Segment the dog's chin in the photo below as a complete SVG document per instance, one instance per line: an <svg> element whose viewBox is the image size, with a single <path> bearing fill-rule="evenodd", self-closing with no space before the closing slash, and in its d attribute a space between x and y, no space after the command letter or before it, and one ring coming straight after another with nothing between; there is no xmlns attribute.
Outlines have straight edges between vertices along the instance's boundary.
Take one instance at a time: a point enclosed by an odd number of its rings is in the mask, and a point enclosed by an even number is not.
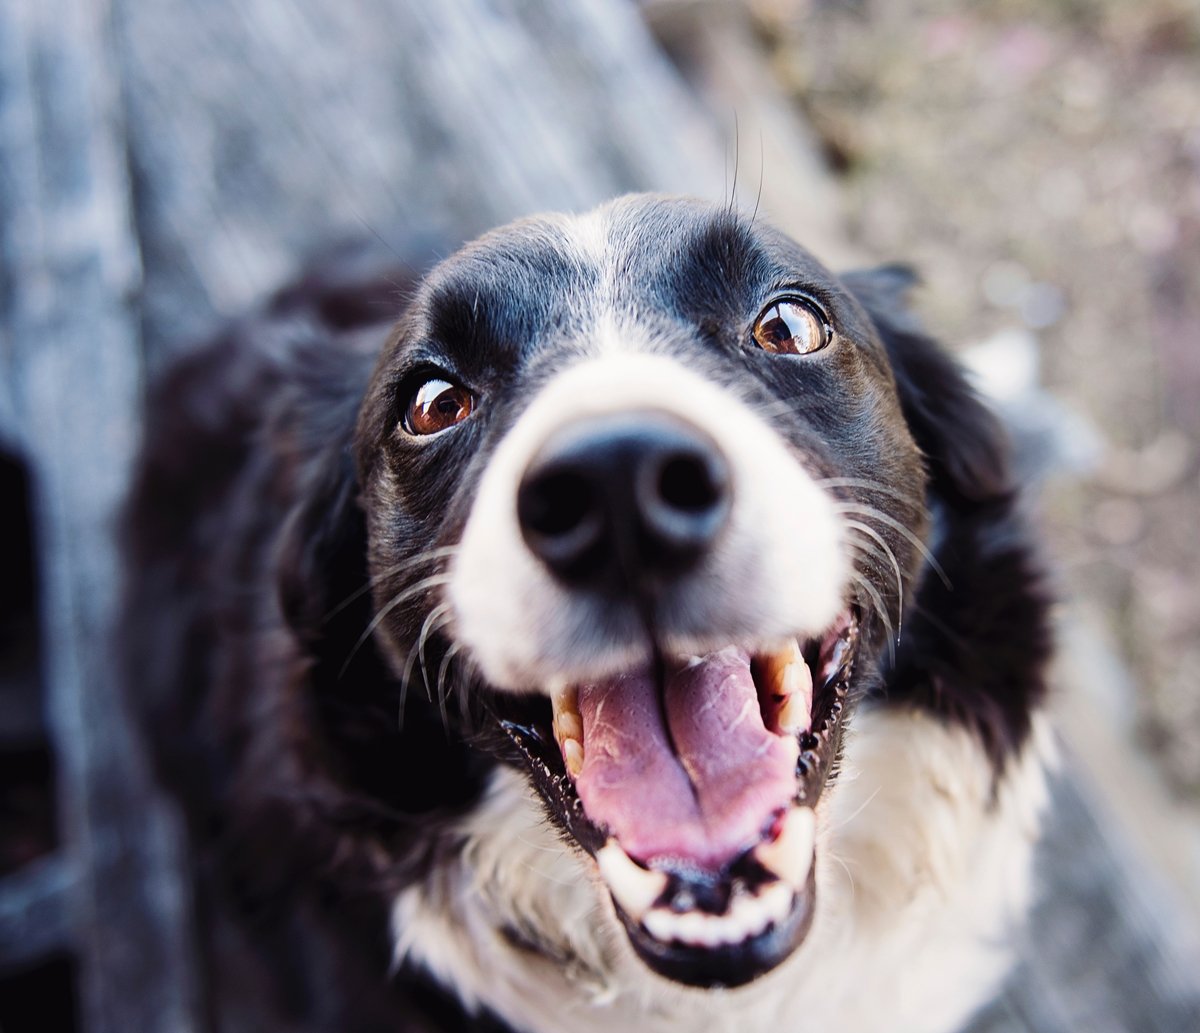
<svg viewBox="0 0 1200 1033"><path fill-rule="evenodd" d="M698 945L672 939L664 941L649 933L643 924L635 922L617 905L617 914L638 957L658 975L679 983L704 989L742 986L769 972L788 958L805 939L811 926L815 908L815 878L811 869L804 887L798 892L786 887L790 902L780 918L771 920L759 933L749 935L737 942Z"/></svg>
<svg viewBox="0 0 1200 1033"><path fill-rule="evenodd" d="M591 682L545 687L536 695L497 694L493 703L503 726L559 827L593 859L600 883L637 956L656 974L681 984L705 988L742 986L777 967L804 941L815 915L816 807L839 748L843 718L859 646L858 612L851 606L821 635L762 652L733 645L701 655L668 658Z"/></svg>

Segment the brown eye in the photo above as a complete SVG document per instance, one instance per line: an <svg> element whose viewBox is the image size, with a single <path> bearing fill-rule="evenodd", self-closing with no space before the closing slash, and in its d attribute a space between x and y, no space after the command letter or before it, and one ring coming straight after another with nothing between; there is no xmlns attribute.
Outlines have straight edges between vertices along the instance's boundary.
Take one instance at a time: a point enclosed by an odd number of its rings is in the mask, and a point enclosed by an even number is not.
<svg viewBox="0 0 1200 1033"><path fill-rule="evenodd" d="M828 343L832 331L822 316L808 303L799 299L783 299L770 306L760 315L753 328L753 336L758 345L768 352L780 354L806 354L817 351Z"/></svg>
<svg viewBox="0 0 1200 1033"><path fill-rule="evenodd" d="M425 436L436 434L461 422L471 414L474 404L474 397L466 388L439 377L431 377L419 386L409 402L403 421L403 428L412 435Z"/></svg>

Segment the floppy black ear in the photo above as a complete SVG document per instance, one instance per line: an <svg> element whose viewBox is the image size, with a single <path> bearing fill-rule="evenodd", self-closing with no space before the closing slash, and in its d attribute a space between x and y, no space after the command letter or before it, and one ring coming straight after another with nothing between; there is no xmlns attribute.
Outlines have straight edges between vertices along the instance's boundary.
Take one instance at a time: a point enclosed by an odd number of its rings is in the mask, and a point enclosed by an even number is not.
<svg viewBox="0 0 1200 1033"><path fill-rule="evenodd" d="M297 473L300 495L286 521L276 554L279 599L284 616L291 629L301 638L312 642L328 636L341 606L366 584L366 530L363 515L357 503L358 489L348 436L341 436L304 461Z"/></svg>
<svg viewBox="0 0 1200 1033"><path fill-rule="evenodd" d="M927 569L905 614L902 637L880 693L887 701L917 706L977 733L997 772L1029 736L1032 714L1045 695L1046 668L1051 651L1049 595L1009 468L1007 436L998 421L982 403L953 359L920 329L904 304L916 277L904 267L892 266L842 277L874 321L892 367L905 419L928 464L929 482L926 502L933 518L931 546L938 568Z"/></svg>
<svg viewBox="0 0 1200 1033"><path fill-rule="evenodd" d="M1003 429L967 381L960 367L939 345L922 332L908 309L908 293L918 280L912 270L904 266L893 265L846 274L842 279L870 315L886 349L908 427L927 459L933 490L948 500L983 500L1011 491L1007 438Z"/></svg>
<svg viewBox="0 0 1200 1033"><path fill-rule="evenodd" d="M370 637L376 612L369 587L368 532L354 452L357 416L371 364L360 363L319 340L293 363L293 393L284 393L279 420L270 427L278 461L291 480L285 496L294 500L273 556L278 597L288 628L302 644L307 703L324 736L325 749L335 752L343 783L377 808L382 801L396 813L416 814L477 798L488 766L468 745L448 738L437 705L419 691L406 693Z"/></svg>

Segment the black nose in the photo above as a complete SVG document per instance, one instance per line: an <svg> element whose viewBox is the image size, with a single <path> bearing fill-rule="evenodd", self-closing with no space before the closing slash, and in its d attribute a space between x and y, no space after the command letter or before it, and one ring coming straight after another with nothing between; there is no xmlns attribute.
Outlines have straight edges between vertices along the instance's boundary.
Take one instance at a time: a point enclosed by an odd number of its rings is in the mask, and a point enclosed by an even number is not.
<svg viewBox="0 0 1200 1033"><path fill-rule="evenodd" d="M727 463L715 444L693 427L653 414L624 414L581 422L546 446L529 466L518 489L518 518L527 547L562 581L575 586L627 588L636 580L678 575L696 564L707 552L726 521L731 501Z"/></svg>

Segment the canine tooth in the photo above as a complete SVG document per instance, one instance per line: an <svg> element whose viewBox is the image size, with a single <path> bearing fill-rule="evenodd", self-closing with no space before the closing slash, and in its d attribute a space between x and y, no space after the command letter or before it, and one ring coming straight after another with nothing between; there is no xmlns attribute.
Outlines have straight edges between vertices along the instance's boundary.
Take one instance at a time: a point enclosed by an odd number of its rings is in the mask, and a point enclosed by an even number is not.
<svg viewBox="0 0 1200 1033"><path fill-rule="evenodd" d="M808 675L807 692L802 689L795 690L788 695L776 714L776 720L780 731L786 734L793 735L808 727L810 723L811 701L811 675L807 666L802 660L798 667Z"/></svg>
<svg viewBox="0 0 1200 1033"><path fill-rule="evenodd" d="M755 859L765 868L797 892L802 890L806 884L812 861L815 839L815 815L811 808L792 806L784 816L778 836L772 841L759 844L753 852Z"/></svg>
<svg viewBox="0 0 1200 1033"><path fill-rule="evenodd" d="M577 778L582 771L584 764L584 750L582 745L576 738L565 738L562 742L563 755L566 767L569 773L573 778Z"/></svg>
<svg viewBox="0 0 1200 1033"><path fill-rule="evenodd" d="M559 735L564 739L568 738L582 740L583 734L583 729L581 717L577 712L563 711L556 716L556 729Z"/></svg>
<svg viewBox="0 0 1200 1033"><path fill-rule="evenodd" d="M596 854L598 867L614 899L633 921L639 922L650 917L647 913L666 887L668 877L661 872L650 871L635 863L614 839L610 839ZM656 938L657 934L647 923L647 927ZM670 913L655 908L655 912Z"/></svg>
<svg viewBox="0 0 1200 1033"><path fill-rule="evenodd" d="M812 673L802 655L798 642L793 639L781 651L766 658L763 668L763 686L769 698L765 710L770 716L770 722L774 729L784 734L794 734L808 727L811 719L813 688Z"/></svg>
<svg viewBox="0 0 1200 1033"><path fill-rule="evenodd" d="M571 739L582 741L583 735L582 721L578 709L578 690L576 686L563 684L554 686L551 691L554 734L561 748L564 744L564 740Z"/></svg>
<svg viewBox="0 0 1200 1033"><path fill-rule="evenodd" d="M770 693L777 694L783 694L786 690L784 686L784 674L793 663L803 660L798 641L793 638L780 651L765 656L764 672L765 676L764 683Z"/></svg>

